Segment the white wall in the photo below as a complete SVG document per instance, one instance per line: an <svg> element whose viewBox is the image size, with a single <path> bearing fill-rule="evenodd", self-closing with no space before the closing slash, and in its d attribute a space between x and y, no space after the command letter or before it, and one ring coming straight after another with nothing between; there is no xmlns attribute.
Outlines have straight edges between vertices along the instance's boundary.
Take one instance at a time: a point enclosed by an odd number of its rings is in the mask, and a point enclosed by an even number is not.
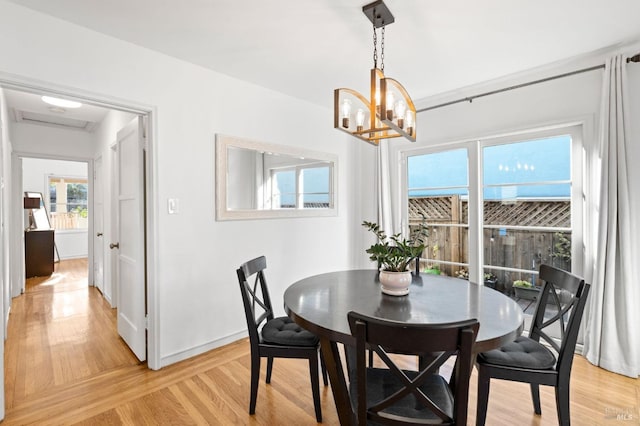
<svg viewBox="0 0 640 426"><path fill-rule="evenodd" d="M170 363L235 339L245 328L235 268L244 261L259 255L267 255L271 292L278 313L282 313L282 295L287 286L296 280L312 274L351 267L353 263L350 237L359 194L354 192L353 175L359 173L354 161L357 144L332 128L331 95L327 93L327 108L323 108L162 55L34 12L6 1L0 2L0 74L45 82L57 88L71 88L95 98L121 100L155 107L155 126L152 130L153 196L149 201L155 221L152 231L155 241L150 304L152 309L157 306L161 315L153 331L160 340L160 365ZM214 212L214 141L216 132L273 143L297 146L333 153L339 157L339 213L337 217L216 222ZM180 199L180 215L167 215L167 198ZM203 193L208 201L202 202Z"/></svg>
<svg viewBox="0 0 640 426"><path fill-rule="evenodd" d="M23 182L23 191L41 192L45 200L47 199L47 180L50 175L87 178L88 172L88 167L87 163L83 162L30 158L24 158L22 162ZM88 229L83 230L59 230L55 232L55 242L60 259L67 259L88 257ZM47 202L47 208L49 212L52 210L50 206Z"/></svg>
<svg viewBox="0 0 640 426"><path fill-rule="evenodd" d="M95 150L93 143L92 135L87 132L44 125L38 125L21 122L9 122L10 133L14 151L19 154L33 154L37 156L48 157L61 157L73 159L87 160L93 158L93 154Z"/></svg>

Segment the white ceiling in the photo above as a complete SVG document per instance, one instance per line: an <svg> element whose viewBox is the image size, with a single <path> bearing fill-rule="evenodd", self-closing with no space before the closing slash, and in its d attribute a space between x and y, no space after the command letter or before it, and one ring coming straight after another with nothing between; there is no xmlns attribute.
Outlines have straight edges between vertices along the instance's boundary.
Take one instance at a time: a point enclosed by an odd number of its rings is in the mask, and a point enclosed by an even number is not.
<svg viewBox="0 0 640 426"><path fill-rule="evenodd" d="M368 88L369 71L373 64L372 25L362 12L362 6L371 1L365 0L57 0L9 0L16 3L126 41L327 107L332 106L333 90L338 87L348 87L365 93ZM386 29L385 74L400 81L415 100L508 75L619 44L640 39L640 1L636 0L482 0L385 0L396 21Z"/></svg>
<svg viewBox="0 0 640 426"><path fill-rule="evenodd" d="M35 124L92 132L103 119L109 110L101 107L84 104L79 108L65 108L55 107L44 102L41 95L21 91L6 89L3 88L9 112L10 119L16 122Z"/></svg>

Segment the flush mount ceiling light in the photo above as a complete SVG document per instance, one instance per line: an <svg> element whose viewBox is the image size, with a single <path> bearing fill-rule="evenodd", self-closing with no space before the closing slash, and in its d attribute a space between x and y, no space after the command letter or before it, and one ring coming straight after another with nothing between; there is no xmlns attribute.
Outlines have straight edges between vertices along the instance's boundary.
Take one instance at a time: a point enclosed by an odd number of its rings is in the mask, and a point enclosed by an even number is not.
<svg viewBox="0 0 640 426"><path fill-rule="evenodd" d="M373 50L374 67L371 71L370 88L370 101L355 90L344 88L334 89L334 127L377 146L381 139L404 137L415 143L416 138L416 110L412 100L405 89L399 82L384 75L384 44L385 26L394 22L393 16L382 0L363 6L363 12L373 24ZM381 65L378 69L377 38L377 28L381 28Z"/></svg>
<svg viewBox="0 0 640 426"><path fill-rule="evenodd" d="M42 100L46 103L59 107L64 108L78 108L83 105L79 102L63 99L47 96L42 96Z"/></svg>

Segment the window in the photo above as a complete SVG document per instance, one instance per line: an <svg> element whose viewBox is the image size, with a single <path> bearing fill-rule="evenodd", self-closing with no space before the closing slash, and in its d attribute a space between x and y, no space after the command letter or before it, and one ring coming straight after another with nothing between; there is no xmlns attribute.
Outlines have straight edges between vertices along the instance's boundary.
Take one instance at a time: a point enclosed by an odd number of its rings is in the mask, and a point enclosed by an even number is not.
<svg viewBox="0 0 640 426"><path fill-rule="evenodd" d="M316 208L330 208L330 167L326 165L304 165L294 167L271 170L271 205L273 209L290 209L303 208L307 209Z"/></svg>
<svg viewBox="0 0 640 426"><path fill-rule="evenodd" d="M424 215L431 231L421 264L423 272L442 273L481 282L517 299L521 299L512 285L516 281L526 281L534 286L540 284L537 277L540 264L545 263L580 274L582 270L581 252L583 247L582 232L582 151L579 126L521 136L490 139L457 145L455 149L434 150L406 153L407 221L410 227ZM525 309L529 304L529 300L518 301ZM477 180L469 176L479 176Z"/></svg>
<svg viewBox="0 0 640 426"><path fill-rule="evenodd" d="M429 227L428 248L423 255L425 259L421 264L421 270L436 274L454 275L461 270L466 270L468 259L468 217L467 210L469 189L468 154L466 149L453 150L408 157L407 177L409 201L409 227L417 226L425 218ZM442 167L443 163L449 165L444 173Z"/></svg>
<svg viewBox="0 0 640 426"><path fill-rule="evenodd" d="M483 219L484 272L497 277L497 290L510 294L514 281L524 281L534 286L538 285L537 272L541 263L550 264L571 271L572 218L571 213L571 135L560 135L555 137L500 144L483 147L483 188L484 208Z"/></svg>
<svg viewBox="0 0 640 426"><path fill-rule="evenodd" d="M88 182L87 178L55 176L49 176L48 180L50 215L53 228L57 230L80 229L88 229Z"/></svg>

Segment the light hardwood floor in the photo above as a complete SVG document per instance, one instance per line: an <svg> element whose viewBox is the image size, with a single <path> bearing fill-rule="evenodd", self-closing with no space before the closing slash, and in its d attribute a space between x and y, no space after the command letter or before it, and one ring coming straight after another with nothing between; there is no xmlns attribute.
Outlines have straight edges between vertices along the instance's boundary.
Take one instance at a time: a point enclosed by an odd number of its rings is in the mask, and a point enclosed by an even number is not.
<svg viewBox="0 0 640 426"><path fill-rule="evenodd" d="M157 371L148 370L146 364L138 362L115 332L115 314L95 288L86 286L86 261L64 261L56 266L56 272L48 279L28 279L26 293L13 300L5 353L6 424L79 424L176 425L207 424L294 425L315 424L315 420L306 361L276 359L271 386L264 383L264 362L255 416L248 416L250 361L248 340L242 340ZM573 425L639 425L640 387L638 381L611 373L590 365L583 357L576 356L572 378L571 404ZM533 415L528 385L494 381L492 385L487 425L557 425L552 388L541 387L543 416ZM338 425L330 388L322 387L321 394L324 425ZM473 373L469 406L469 425L475 422L475 373Z"/></svg>

